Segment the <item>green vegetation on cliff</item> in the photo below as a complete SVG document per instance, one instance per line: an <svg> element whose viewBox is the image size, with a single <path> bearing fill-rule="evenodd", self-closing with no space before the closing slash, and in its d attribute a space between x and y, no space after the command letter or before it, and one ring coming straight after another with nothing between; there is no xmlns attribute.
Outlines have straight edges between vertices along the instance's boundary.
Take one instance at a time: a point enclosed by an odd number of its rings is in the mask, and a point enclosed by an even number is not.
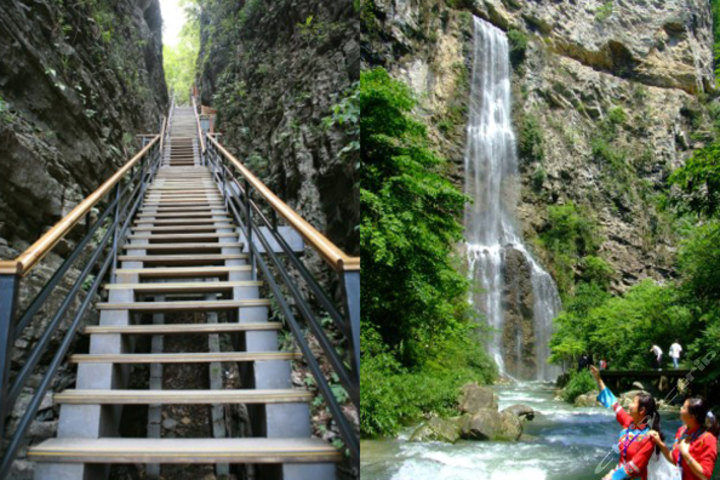
<svg viewBox="0 0 720 480"><path fill-rule="evenodd" d="M591 278L580 281L573 296L567 298L564 310L556 320L557 330L551 342L552 361L573 361L584 352L607 357L613 369L643 369L651 367L653 359L648 350L654 342L666 350L675 338L686 348L685 368L697 368L694 383L713 384L720 376L716 349L720 342L720 212L717 208L720 183L720 142L716 141L697 151L685 164L670 176L669 183L673 188L671 203L683 232L676 263L678 279L660 285L651 280L642 281L618 297L606 292L607 285Z"/></svg>
<svg viewBox="0 0 720 480"><path fill-rule="evenodd" d="M460 221L466 198L443 174L447 162L429 149L426 128L410 114L415 102L409 87L391 78L383 68L362 73L360 84L362 184L361 195L361 254L363 266L362 313L362 368L361 430L365 436L391 435L405 422L414 420L427 411L448 412L456 402L459 385L470 380L488 382L495 371L480 345L474 314L468 304L469 282L459 270L454 246L461 240L463 228Z"/></svg>

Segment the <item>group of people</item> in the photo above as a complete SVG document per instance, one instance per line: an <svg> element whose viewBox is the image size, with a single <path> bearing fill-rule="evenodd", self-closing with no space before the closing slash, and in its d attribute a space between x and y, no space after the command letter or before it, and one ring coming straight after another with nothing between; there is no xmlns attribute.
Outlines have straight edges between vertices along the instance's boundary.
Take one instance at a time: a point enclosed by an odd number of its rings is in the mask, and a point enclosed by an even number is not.
<svg viewBox="0 0 720 480"><path fill-rule="evenodd" d="M669 356L671 357L675 369L679 369L679 361L681 354L683 350L680 344L678 339L676 339L671 345L669 349ZM656 364L658 370L662 370L662 361L663 351L657 344L653 344L650 351L655 356Z"/></svg>
<svg viewBox="0 0 720 480"><path fill-rule="evenodd" d="M655 480L648 473L648 467L653 459L657 466L660 454L674 466L670 477L674 480L711 480L717 455L717 438L720 431L720 425L704 399L697 397L687 398L681 408L680 414L683 424L678 430L672 444L668 446L660 429L660 416L657 409L657 403L651 394L643 392L636 395L628 412L619 404L615 396L605 385L597 367L590 365L590 370L596 380L600 393L597 398L605 406L615 411L617 420L623 428L618 441L620 460L618 466L605 476L603 480L617 480L630 479Z"/></svg>

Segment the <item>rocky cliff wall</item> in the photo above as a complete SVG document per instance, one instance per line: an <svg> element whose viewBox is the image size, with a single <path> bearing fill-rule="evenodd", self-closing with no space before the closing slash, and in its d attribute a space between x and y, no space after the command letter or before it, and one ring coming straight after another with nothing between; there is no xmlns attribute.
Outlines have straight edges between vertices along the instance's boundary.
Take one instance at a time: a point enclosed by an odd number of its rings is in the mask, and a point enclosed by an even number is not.
<svg viewBox="0 0 720 480"><path fill-rule="evenodd" d="M365 0L362 9L364 32L362 49L364 66L381 65L412 86L421 101L417 113L426 119L438 149L456 164L453 177L460 186L462 181L472 30L472 13L507 31L511 42L513 105L521 168L522 193L518 213L526 238L539 258L556 274L552 258L537 237L549 228L547 206L573 202L591 213L601 242L598 254L614 268L612 288L621 291L645 277L660 279L672 274L675 240L666 215L658 208L668 173L683 162L706 139L703 132L709 120L702 103L714 83L712 67L712 20L709 3L700 0L635 2L620 0L610 1L424 0Z"/></svg>
<svg viewBox="0 0 720 480"><path fill-rule="evenodd" d="M120 0L111 2L25 1L9 0L0 3L0 174L0 258L11 260L66 214L83 198L93 191L138 149L136 133L159 132L162 116L167 113L168 101L162 64L161 18L158 0ZM85 232L81 224L22 280L19 298L20 312ZM79 270L71 269L57 288L55 293L16 342L11 367L17 369L50 320L50 314L58 310L62 295L77 277ZM39 439L54 435L57 414L48 393L28 437ZM11 431L30 400L32 388L40 382L41 368L30 377L29 388L22 392L7 425ZM74 380L73 368L63 365L52 386L55 390L71 385ZM20 479L32 478L32 464L20 459L9 477ZM56 349L61 337L51 340L50 350ZM41 364L49 362L50 358L42 358Z"/></svg>
<svg viewBox="0 0 720 480"><path fill-rule="evenodd" d="M357 254L359 239L358 233L359 205L356 173L358 132L353 128L357 117L341 125L330 120L334 107L350 95L359 77L359 19L351 0L328 1L316 0L249 0L242 2L215 0L204 4L201 21L201 49L199 59L199 81L203 104L217 108L218 129L223 133L221 141L254 171L269 187L307 220L348 253Z"/></svg>

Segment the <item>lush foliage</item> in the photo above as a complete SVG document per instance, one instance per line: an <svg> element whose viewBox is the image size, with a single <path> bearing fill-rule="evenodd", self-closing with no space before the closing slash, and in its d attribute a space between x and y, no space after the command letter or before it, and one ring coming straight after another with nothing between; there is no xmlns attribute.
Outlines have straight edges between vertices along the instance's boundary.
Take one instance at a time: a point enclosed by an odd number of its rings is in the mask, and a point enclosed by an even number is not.
<svg viewBox="0 0 720 480"><path fill-rule="evenodd" d="M528 42L528 35L521 31L516 29L510 29L507 34L510 50L509 54L512 65L517 66L525 59Z"/></svg>
<svg viewBox="0 0 720 480"><path fill-rule="evenodd" d="M580 372L573 371L568 382L562 392L562 396L565 401L571 403L580 395L587 393L597 388L596 383L589 371L590 370L584 370Z"/></svg>
<svg viewBox="0 0 720 480"><path fill-rule="evenodd" d="M587 210L569 202L563 205L548 205L548 228L540 234L540 242L543 249L548 252L551 258L554 277L562 294L571 293L576 280L576 272L583 272L587 280L594 280L602 284L607 284L613 274L612 269L601 259L594 256L600 244L595 222Z"/></svg>
<svg viewBox="0 0 720 480"><path fill-rule="evenodd" d="M683 167L675 171L670 177L669 181L680 188L683 195L675 200L675 204L704 215L711 216L716 215L720 206L720 142L714 142L709 145L695 152L693 156L688 160Z"/></svg>
<svg viewBox="0 0 720 480"><path fill-rule="evenodd" d="M197 59L199 48L199 16L197 4L190 0L186 0L180 4L185 6L187 21L182 27L177 45L163 45L163 63L168 90L174 92L177 104L188 104L190 96L190 91L195 81Z"/></svg>
<svg viewBox="0 0 720 480"><path fill-rule="evenodd" d="M518 151L519 155L523 161L528 163L535 162L541 162L544 158L544 144L542 128L536 115L532 114L527 114L523 119L519 134L518 143Z"/></svg>
<svg viewBox="0 0 720 480"><path fill-rule="evenodd" d="M720 343L720 219L717 205L720 198L720 143L713 142L696 153L669 177L669 184L672 188L671 203L683 229L684 240L680 242L677 258L677 279L660 285L649 279L632 287L623 296L612 296L607 291L608 270L595 257L587 256L583 261L584 273L573 295L566 298L565 309L556 320L557 330L551 342L552 360L558 362L572 362L583 353L606 357L614 369L643 369L653 366L653 356L648 352L653 342L666 349L677 338L685 348L685 367L697 367L694 382L710 384L720 377L717 354ZM558 236L573 238L566 227ZM565 242L565 249L572 249L571 243Z"/></svg>
<svg viewBox="0 0 720 480"><path fill-rule="evenodd" d="M720 77L720 0L711 0L711 4L713 19L714 52L716 83Z"/></svg>
<svg viewBox="0 0 720 480"><path fill-rule="evenodd" d="M425 127L410 114L415 102L409 87L392 79L383 68L362 72L359 92L361 144L361 255L363 264L362 321L363 338L361 428L365 435L391 434L403 423L428 410L443 410L450 407L462 382L471 379L486 380L492 373L491 364L480 347L476 323L467 301L469 282L459 270L453 247L462 239L462 225L458 222L467 199L443 174L447 162L429 149Z"/></svg>
<svg viewBox="0 0 720 480"><path fill-rule="evenodd" d="M674 337L682 335L692 319L690 310L681 304L681 296L677 290L657 285L650 279L633 286L624 296L608 296L603 290L589 285L578 292L570 302L567 309L556 320L559 328L551 343L554 358L572 358L589 351L596 356L605 356L614 367L629 369L644 369L652 366L652 357L649 350L653 343L668 346Z"/></svg>

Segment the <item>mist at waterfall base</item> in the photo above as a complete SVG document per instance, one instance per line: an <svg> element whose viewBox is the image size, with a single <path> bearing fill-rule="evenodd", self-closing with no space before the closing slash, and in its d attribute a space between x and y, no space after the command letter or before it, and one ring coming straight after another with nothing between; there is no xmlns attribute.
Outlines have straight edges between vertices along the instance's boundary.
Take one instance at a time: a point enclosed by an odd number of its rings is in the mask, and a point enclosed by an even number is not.
<svg viewBox="0 0 720 480"><path fill-rule="evenodd" d="M495 387L500 399L500 409L520 403L530 406L537 411L535 419L525 424L525 437L519 442L496 442L460 441L454 444L438 442L408 442L411 428L397 439L363 441L361 445L361 470L362 480L598 480L616 464L619 456L612 450L621 428L611 410L600 407L577 408L554 398L554 387L540 381ZM677 414L661 412L661 426L666 438L673 438L681 423ZM604 459L607 467L598 474L594 470ZM720 480L720 468L716 468L712 480Z"/></svg>
<svg viewBox="0 0 720 480"><path fill-rule="evenodd" d="M465 218L466 251L471 280L483 290L473 294L471 301L486 318L495 333L487 345L488 351L497 363L501 374L521 379L553 380L559 373L559 369L547 363L552 322L560 307L559 295L551 277L535 260L527 250L517 227L514 213L517 207L520 184L518 176L518 161L515 135L512 128L509 47L506 34L495 26L474 16L473 59L466 148L464 157L465 177L465 193L474 201L466 207ZM505 268L506 258L509 253L521 256L529 271L521 274L530 277L532 289L532 321L507 325L503 295L507 282L518 281L506 278Z"/></svg>

